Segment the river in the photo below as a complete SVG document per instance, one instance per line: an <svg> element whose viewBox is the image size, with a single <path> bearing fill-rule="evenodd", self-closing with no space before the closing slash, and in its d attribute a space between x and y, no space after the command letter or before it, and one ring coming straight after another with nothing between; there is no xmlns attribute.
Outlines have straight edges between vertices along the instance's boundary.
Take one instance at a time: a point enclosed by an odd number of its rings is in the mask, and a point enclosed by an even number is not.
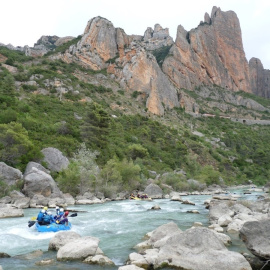
<svg viewBox="0 0 270 270"><path fill-rule="evenodd" d="M149 201L137 201L129 200L108 202L103 204L70 206L69 209L86 212L78 212L78 216L69 218L72 224L72 230L78 233L82 236L94 236L100 239L100 247L106 256L110 258L115 263L116 267L109 267L113 270L124 264L127 259L129 254L134 251L133 247L140 242L145 234L155 229L159 226L173 221L183 230L190 228L195 221L199 221L205 226L209 225L208 220L208 210L205 208L204 201L211 198L211 196L205 195L191 195L182 198L192 201L195 205L186 205L176 201L171 201L168 199L164 199ZM49 240L53 237L54 233L38 233L33 225L30 229L27 225L29 220L38 213L38 209L24 209L25 217L17 218L0 219L0 251L9 254L13 258L4 258L0 259L0 263L4 270L15 269L41 269L34 263L42 259L56 258L56 252L48 251ZM92 266L83 263L75 262L62 263L55 260L55 264L45 267L45 269L89 269L96 270L105 269L104 267ZM43 250L43 255L38 257L30 256L29 253L37 250ZM235 245L230 249L237 250L241 245L235 238ZM255 200L258 193L254 193L244 198ZM162 210L150 210L152 206L158 204ZM186 213L189 210L198 210L199 214ZM50 209L53 213L56 209Z"/></svg>

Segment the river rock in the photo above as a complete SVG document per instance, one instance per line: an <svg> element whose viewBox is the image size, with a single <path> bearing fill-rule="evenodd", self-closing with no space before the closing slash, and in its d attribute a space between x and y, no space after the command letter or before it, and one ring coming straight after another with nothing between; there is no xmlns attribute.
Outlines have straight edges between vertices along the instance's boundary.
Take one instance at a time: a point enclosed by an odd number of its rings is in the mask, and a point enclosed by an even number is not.
<svg viewBox="0 0 270 270"><path fill-rule="evenodd" d="M270 219L266 219L268 220L254 221L246 222L242 227L240 231L240 237L245 243L248 249L256 256L262 259L270 260Z"/></svg>
<svg viewBox="0 0 270 270"><path fill-rule="evenodd" d="M8 254L3 252L0 252L0 258L9 258L12 257Z"/></svg>
<svg viewBox="0 0 270 270"><path fill-rule="evenodd" d="M160 206L159 205L155 205L151 207L151 210L161 210Z"/></svg>
<svg viewBox="0 0 270 270"><path fill-rule="evenodd" d="M182 197L181 199L180 193L176 192L172 192L170 193L171 201L178 201L182 202Z"/></svg>
<svg viewBox="0 0 270 270"><path fill-rule="evenodd" d="M209 219L211 223L216 223L220 217L224 215L229 215L231 218L234 214L234 210L233 212L228 205L228 203L223 201L211 201L210 205L209 206Z"/></svg>
<svg viewBox="0 0 270 270"><path fill-rule="evenodd" d="M164 243L165 243L168 238L172 236L182 232L179 228L176 223L172 222L165 224L160 226L149 234L150 235L150 239L148 240L148 244L149 244L153 247L159 247Z"/></svg>
<svg viewBox="0 0 270 270"><path fill-rule="evenodd" d="M4 218L19 217L23 217L24 215L24 213L22 209L15 208L10 205L0 204L0 218Z"/></svg>
<svg viewBox="0 0 270 270"><path fill-rule="evenodd" d="M141 268L135 265L124 265L126 266L122 266L117 269L119 270L144 270L144 268Z"/></svg>
<svg viewBox="0 0 270 270"><path fill-rule="evenodd" d="M129 255L129 259L130 263L145 268L150 265L156 268L160 267L165 264L169 267L174 267L179 269L188 270L251 270L250 266L246 259L240 254L236 252L228 251L224 245L212 231L206 228L199 227L186 230L186 231L178 233L170 237L158 248L146 250L143 254L139 254L133 253Z"/></svg>
<svg viewBox="0 0 270 270"><path fill-rule="evenodd" d="M98 249L99 239L94 237L88 236L84 237L83 237L76 239L73 240L61 247L60 248L57 253L57 260L67 261L68 260L83 260L90 256L95 256Z"/></svg>
<svg viewBox="0 0 270 270"><path fill-rule="evenodd" d="M14 168L7 165L3 162L0 162L0 179L1 179L8 185L14 185L15 183L23 178L22 172L19 170Z"/></svg>
<svg viewBox="0 0 270 270"><path fill-rule="evenodd" d="M196 204L188 200L184 200L183 202L182 200L182 204L194 205Z"/></svg>
<svg viewBox="0 0 270 270"><path fill-rule="evenodd" d="M97 264L102 266L109 265L114 265L114 262L107 257L103 255L96 255L94 256L90 256L86 258L83 262L85 263L92 264Z"/></svg>
<svg viewBox="0 0 270 270"><path fill-rule="evenodd" d="M147 195L153 199L161 199L163 196L163 192L161 188L157 185L152 183L153 184L150 184L145 188L144 193L149 194Z"/></svg>
<svg viewBox="0 0 270 270"><path fill-rule="evenodd" d="M66 244L76 239L82 238L81 237L81 236L75 232L71 231L63 231L55 234L53 238L50 240L48 249L51 250L57 250Z"/></svg>
<svg viewBox="0 0 270 270"><path fill-rule="evenodd" d="M238 219L233 219L233 221L228 225L227 230L228 233L238 233L242 227L244 223L242 220Z"/></svg>
<svg viewBox="0 0 270 270"><path fill-rule="evenodd" d="M31 171L24 178L24 185L23 190L24 194L28 197L33 198L35 194L40 194L46 197L48 197L52 194L56 194L60 197L62 195L60 191L52 177L48 174L43 171L39 170L38 169L33 167Z"/></svg>
<svg viewBox="0 0 270 270"><path fill-rule="evenodd" d="M39 261L35 263L35 265L40 266L44 266L53 264L55 262L54 259L45 259L40 261Z"/></svg>
<svg viewBox="0 0 270 270"><path fill-rule="evenodd" d="M213 231L221 242L226 246L228 246L232 243L231 238L227 235L223 233L220 233L214 230Z"/></svg>
<svg viewBox="0 0 270 270"><path fill-rule="evenodd" d="M46 162L47 165L50 170L54 172L59 172L67 168L69 164L69 160L64 156L62 152L57 149L52 147L47 147L49 148L44 148L41 152L43 153L44 157L43 161Z"/></svg>
<svg viewBox="0 0 270 270"><path fill-rule="evenodd" d="M222 227L224 227L228 226L228 224L232 222L232 219L229 215L225 214L226 215L222 215L221 218L220 216L217 223Z"/></svg>

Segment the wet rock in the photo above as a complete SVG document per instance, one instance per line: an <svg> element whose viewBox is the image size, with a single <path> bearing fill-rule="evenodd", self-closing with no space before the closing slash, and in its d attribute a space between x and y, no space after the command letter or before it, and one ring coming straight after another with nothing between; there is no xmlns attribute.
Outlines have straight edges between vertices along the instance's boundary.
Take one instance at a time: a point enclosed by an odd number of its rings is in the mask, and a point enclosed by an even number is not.
<svg viewBox="0 0 270 270"><path fill-rule="evenodd" d="M199 211L197 210L188 210L187 213L198 214L199 214Z"/></svg>
<svg viewBox="0 0 270 270"><path fill-rule="evenodd" d="M44 266L51 265L55 263L54 259L46 259L42 260L38 262L35 263L35 265L40 266Z"/></svg>
<svg viewBox="0 0 270 270"><path fill-rule="evenodd" d="M196 204L192 202L187 200L183 200L185 201L182 201L182 204L194 205Z"/></svg>
<svg viewBox="0 0 270 270"><path fill-rule="evenodd" d="M51 250L59 250L59 248L60 248L71 241L81 238L81 236L75 232L69 231L63 231L55 234L53 238L50 240L48 249Z"/></svg>
<svg viewBox="0 0 270 270"><path fill-rule="evenodd" d="M6 253L2 252L0 252L0 258L10 258L11 256Z"/></svg>
<svg viewBox="0 0 270 270"><path fill-rule="evenodd" d="M155 205L151 207L151 210L161 210L160 206L159 205Z"/></svg>
<svg viewBox="0 0 270 270"><path fill-rule="evenodd" d="M114 265L114 262L107 257L103 255L96 255L94 256L90 256L86 258L83 262L85 263L92 264L97 264L102 266L109 265Z"/></svg>

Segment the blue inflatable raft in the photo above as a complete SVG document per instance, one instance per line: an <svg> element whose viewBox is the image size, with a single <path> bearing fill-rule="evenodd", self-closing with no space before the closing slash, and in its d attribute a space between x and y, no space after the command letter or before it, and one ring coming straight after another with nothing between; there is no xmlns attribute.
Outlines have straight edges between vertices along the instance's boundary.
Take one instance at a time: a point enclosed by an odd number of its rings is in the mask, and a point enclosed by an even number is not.
<svg viewBox="0 0 270 270"><path fill-rule="evenodd" d="M35 225L38 232L56 232L64 230L70 230L72 226L70 222L68 222L68 225L62 224L50 223L52 224L46 225L39 225L37 221L35 224Z"/></svg>

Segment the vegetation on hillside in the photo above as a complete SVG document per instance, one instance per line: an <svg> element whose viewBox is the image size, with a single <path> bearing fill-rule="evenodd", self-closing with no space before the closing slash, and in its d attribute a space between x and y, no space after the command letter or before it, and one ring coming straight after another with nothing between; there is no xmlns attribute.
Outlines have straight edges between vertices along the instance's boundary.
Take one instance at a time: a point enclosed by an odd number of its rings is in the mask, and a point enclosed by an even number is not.
<svg viewBox="0 0 270 270"><path fill-rule="evenodd" d="M150 177L155 178L151 172L162 175L156 182L173 187L176 191L196 188L187 183L187 179L192 178L207 184L234 184L247 183L249 179L258 184L265 184L270 176L270 134L268 126L248 126L225 119L213 118L193 118L180 109L168 110L163 118L147 115L142 104L137 104L133 95L126 97L127 93L113 90L102 85L97 85L78 78L77 73L82 72L85 76L96 75L96 71L87 70L75 64L67 64L58 60L52 61L45 57L33 63L29 58L25 59L19 54L7 51L5 55L16 65L23 62L23 67L14 74L0 66L0 160L23 171L29 161L42 161L40 150L46 147L56 147L72 160L68 169L54 176L61 189L75 195L90 190L103 192L108 195L125 190L143 189ZM204 136L193 135L192 130L200 131ZM114 102L119 105L114 109L110 105ZM116 109L124 104L125 110ZM138 111L133 110L137 105ZM104 70L99 73L106 74ZM34 84L28 82L35 80ZM182 171L187 173L177 173Z"/></svg>

